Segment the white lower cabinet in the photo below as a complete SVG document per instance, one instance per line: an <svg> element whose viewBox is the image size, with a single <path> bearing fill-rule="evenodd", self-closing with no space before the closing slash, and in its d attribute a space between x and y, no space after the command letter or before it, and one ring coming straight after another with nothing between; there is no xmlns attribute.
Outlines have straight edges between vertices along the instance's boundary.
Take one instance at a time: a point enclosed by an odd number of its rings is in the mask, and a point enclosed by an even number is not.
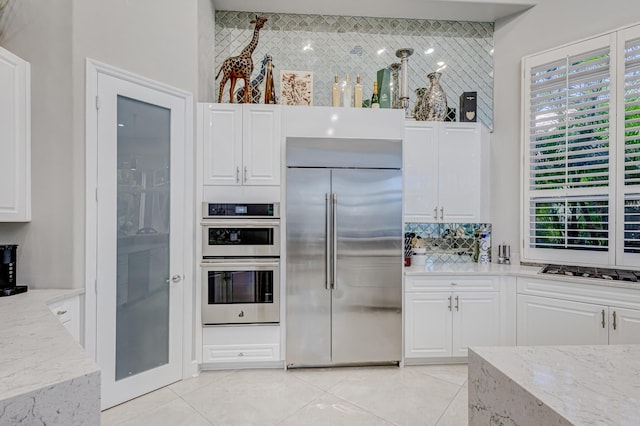
<svg viewBox="0 0 640 426"><path fill-rule="evenodd" d="M448 278L436 277L430 279L426 277L407 277L405 283L406 290L405 297L405 358L428 358L465 357L469 346L501 345L501 301L497 277L467 278L452 277ZM474 291L479 287L492 289L495 291ZM433 283L433 290L428 290L429 283ZM419 287L421 291L411 291Z"/></svg>
<svg viewBox="0 0 640 426"><path fill-rule="evenodd" d="M583 344L608 344L608 331L606 325L606 315L607 307L598 305L525 295L517 295L517 302L517 337L518 345L560 345Z"/></svg>
<svg viewBox="0 0 640 426"><path fill-rule="evenodd" d="M77 343L81 343L80 340L81 329L80 296L76 295L65 299L50 303L47 305L51 311L69 332Z"/></svg>
<svg viewBox="0 0 640 426"><path fill-rule="evenodd" d="M203 364L228 363L243 363L280 361L280 327L276 325L263 325L241 326L228 325L230 326L207 326L203 328L203 353L202 360Z"/></svg>
<svg viewBox="0 0 640 426"><path fill-rule="evenodd" d="M640 297L637 290L591 285L571 282L518 278L517 313L517 345L523 345L640 344Z"/></svg>

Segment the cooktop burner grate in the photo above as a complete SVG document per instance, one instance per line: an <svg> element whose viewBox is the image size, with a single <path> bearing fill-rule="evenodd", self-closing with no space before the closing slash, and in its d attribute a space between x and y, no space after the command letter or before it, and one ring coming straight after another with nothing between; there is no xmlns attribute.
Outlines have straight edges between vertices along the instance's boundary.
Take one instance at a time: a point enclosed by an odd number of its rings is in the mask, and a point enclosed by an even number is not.
<svg viewBox="0 0 640 426"><path fill-rule="evenodd" d="M586 278L591 278L611 280L616 280L634 282L640 282L640 271L623 270L606 268L586 267L563 265L554 265L552 264L547 266L540 272L545 274L571 276Z"/></svg>

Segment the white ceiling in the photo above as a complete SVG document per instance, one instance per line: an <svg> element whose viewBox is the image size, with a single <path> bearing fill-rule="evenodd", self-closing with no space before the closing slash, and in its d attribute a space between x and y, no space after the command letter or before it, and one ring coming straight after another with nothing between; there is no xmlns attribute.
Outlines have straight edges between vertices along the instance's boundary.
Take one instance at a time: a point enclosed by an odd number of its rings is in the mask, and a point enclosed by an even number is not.
<svg viewBox="0 0 640 426"><path fill-rule="evenodd" d="M322 0L318 1L306 0L213 0L215 10L224 10L263 13L286 13L378 17L471 21L494 22L499 19L528 9L536 5L538 0L407 0Z"/></svg>

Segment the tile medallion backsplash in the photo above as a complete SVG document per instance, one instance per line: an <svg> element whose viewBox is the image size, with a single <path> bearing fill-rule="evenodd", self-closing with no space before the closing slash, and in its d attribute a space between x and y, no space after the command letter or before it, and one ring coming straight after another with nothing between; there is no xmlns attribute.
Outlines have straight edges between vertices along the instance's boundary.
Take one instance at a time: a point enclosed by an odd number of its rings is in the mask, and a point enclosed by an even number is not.
<svg viewBox="0 0 640 426"><path fill-rule="evenodd" d="M415 237L423 240L422 244L425 248L426 261L431 262L460 263L477 262L480 252L479 244L482 232L491 236L491 224L471 223L473 224L457 223L405 223L405 240ZM491 254L489 249L489 256L488 260L491 261Z"/></svg>
<svg viewBox="0 0 640 426"><path fill-rule="evenodd" d="M464 92L474 91L478 93L478 120L492 129L493 115L493 23L337 16L266 13L268 20L260 32L258 44L252 56L254 63L253 80L259 75L261 58L266 54L273 56L275 91L280 94L279 70L313 71L313 106L331 106L331 88L336 74L342 82L348 73L353 84L358 74L364 87L364 99L370 99L377 71L401 60L395 56L396 49L409 47L414 49L414 54L409 58L408 81L411 112L416 100L416 89L429 86L428 74L439 69L442 74L440 82L447 95L448 107L458 110L459 97ZM259 13L217 11L215 17L215 63L216 71L227 57L238 55L253 37L253 25L249 22ZM220 78L215 83L215 93L211 98L217 100ZM223 94L223 102L228 102L228 84Z"/></svg>

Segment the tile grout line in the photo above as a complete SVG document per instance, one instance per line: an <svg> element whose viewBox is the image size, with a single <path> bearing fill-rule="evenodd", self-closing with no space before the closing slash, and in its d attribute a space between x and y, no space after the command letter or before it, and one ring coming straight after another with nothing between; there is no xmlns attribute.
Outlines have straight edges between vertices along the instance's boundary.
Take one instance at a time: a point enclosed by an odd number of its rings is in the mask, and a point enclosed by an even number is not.
<svg viewBox="0 0 640 426"><path fill-rule="evenodd" d="M186 404L198 414L209 424L212 426L216 426L216 424L211 421L205 414L201 412L195 407L186 400L185 401L184 397L172 389L169 389L176 395ZM225 375L219 378L220 379L229 377L235 375L239 370L235 369L228 372L230 373ZM207 371L217 371L215 370L205 370L200 372L200 374L205 373L205 375ZM202 386L203 388L215 383L216 382L212 382ZM188 394L201 388L197 388L192 391L187 393Z"/></svg>
<svg viewBox="0 0 640 426"><path fill-rule="evenodd" d="M443 411L439 417L434 425L435 426L437 426L453 403L464 387L467 382L466 380L460 387L460 388L453 397L447 406Z"/></svg>

